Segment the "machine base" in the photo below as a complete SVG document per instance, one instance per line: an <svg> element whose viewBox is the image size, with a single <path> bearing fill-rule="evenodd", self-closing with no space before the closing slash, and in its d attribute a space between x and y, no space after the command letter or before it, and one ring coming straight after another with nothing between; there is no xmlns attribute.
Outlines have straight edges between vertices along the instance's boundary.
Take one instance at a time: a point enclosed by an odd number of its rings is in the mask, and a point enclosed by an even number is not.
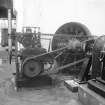
<svg viewBox="0 0 105 105"><path fill-rule="evenodd" d="M78 89L78 94L80 102L84 105L105 105L105 98L104 98L93 91L88 88L87 85L81 85Z"/></svg>
<svg viewBox="0 0 105 105"><path fill-rule="evenodd" d="M15 83L17 88L34 88L32 87L37 88L49 86L52 86L53 81L51 77L47 75L43 75L45 76L39 76L33 79L24 78L20 77L19 77L17 80L15 75Z"/></svg>
<svg viewBox="0 0 105 105"><path fill-rule="evenodd" d="M91 80L88 81L88 88L92 90L98 94L104 97L105 99L105 83L104 85L105 82L102 83L102 80L98 78L97 79Z"/></svg>

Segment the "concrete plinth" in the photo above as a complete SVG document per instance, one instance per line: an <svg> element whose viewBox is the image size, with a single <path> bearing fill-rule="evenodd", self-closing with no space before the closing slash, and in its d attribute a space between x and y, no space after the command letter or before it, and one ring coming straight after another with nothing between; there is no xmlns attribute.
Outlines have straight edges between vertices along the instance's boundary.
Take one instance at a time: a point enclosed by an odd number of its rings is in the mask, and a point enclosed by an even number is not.
<svg viewBox="0 0 105 105"><path fill-rule="evenodd" d="M81 85L80 87L79 85L78 92L79 100L80 100L82 104L83 102L83 105L105 105L105 98L104 98L101 96L92 91L93 90L88 89L86 85Z"/></svg>

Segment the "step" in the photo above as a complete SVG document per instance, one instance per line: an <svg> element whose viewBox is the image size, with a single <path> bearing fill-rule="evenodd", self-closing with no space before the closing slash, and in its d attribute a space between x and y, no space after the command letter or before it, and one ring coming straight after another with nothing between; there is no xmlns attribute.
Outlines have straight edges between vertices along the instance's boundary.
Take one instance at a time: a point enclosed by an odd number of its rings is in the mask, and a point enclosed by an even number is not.
<svg viewBox="0 0 105 105"><path fill-rule="evenodd" d="M78 95L79 99L83 105L105 105L105 98L104 98L98 94L88 88L87 85L82 85L78 87Z"/></svg>

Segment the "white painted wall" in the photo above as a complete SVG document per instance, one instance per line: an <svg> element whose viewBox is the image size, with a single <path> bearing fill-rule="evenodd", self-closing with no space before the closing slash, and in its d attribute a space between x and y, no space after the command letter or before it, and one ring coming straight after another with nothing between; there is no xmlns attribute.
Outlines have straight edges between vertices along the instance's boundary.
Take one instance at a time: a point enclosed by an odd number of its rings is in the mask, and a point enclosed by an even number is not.
<svg viewBox="0 0 105 105"><path fill-rule="evenodd" d="M23 0L13 0L15 10L17 11L17 32L21 32L23 25Z"/></svg>
<svg viewBox="0 0 105 105"><path fill-rule="evenodd" d="M14 0L15 6L18 12L18 21L17 28L18 26L18 31L20 31L22 26L40 26L41 28L41 32L48 33L55 33L56 30L63 24L68 22L75 21L80 22L86 25L92 33L92 34L96 34L100 35L105 34L105 0Z"/></svg>

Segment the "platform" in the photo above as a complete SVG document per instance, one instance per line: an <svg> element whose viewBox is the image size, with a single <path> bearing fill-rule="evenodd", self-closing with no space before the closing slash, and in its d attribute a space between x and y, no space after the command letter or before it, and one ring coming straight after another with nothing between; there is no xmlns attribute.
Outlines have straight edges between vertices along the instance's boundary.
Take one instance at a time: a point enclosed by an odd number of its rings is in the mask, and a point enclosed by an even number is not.
<svg viewBox="0 0 105 105"><path fill-rule="evenodd" d="M101 96L97 94L88 88L87 89L87 85L81 85L80 87L79 85L78 92L79 99L83 105L105 105L105 98L104 98Z"/></svg>
<svg viewBox="0 0 105 105"><path fill-rule="evenodd" d="M16 81L16 86L19 88L33 88L31 87L37 88L49 86L52 86L53 80L49 75L45 75L43 76L39 76L35 78L31 79L25 78L20 78L17 80ZM14 78L15 80L15 76L14 74Z"/></svg>
<svg viewBox="0 0 105 105"><path fill-rule="evenodd" d="M88 83L88 88L95 92L101 96L105 98L105 81L102 80L97 78L98 79L89 80Z"/></svg>

